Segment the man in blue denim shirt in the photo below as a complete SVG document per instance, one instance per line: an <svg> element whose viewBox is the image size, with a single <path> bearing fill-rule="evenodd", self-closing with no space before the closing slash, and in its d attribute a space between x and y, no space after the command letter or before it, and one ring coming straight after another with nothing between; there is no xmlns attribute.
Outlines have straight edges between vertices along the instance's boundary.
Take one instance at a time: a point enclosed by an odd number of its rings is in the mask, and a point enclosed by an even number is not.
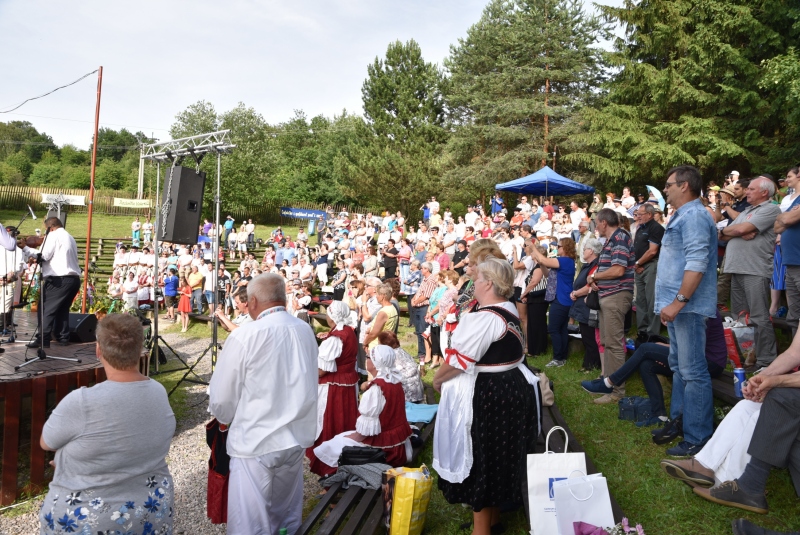
<svg viewBox="0 0 800 535"><path fill-rule="evenodd" d="M707 211L699 200L702 186L702 179L698 170L692 166L684 165L670 169L664 190L667 202L676 209L664 233L658 266L655 295L655 312L667 326L670 339L669 366L674 373L671 406L671 417L673 421L682 415L684 441L666 451L669 455L678 456L692 455L701 449L713 432L713 398L711 381L704 353L706 338L706 320L716 315L716 267L717 239L715 225Z"/></svg>

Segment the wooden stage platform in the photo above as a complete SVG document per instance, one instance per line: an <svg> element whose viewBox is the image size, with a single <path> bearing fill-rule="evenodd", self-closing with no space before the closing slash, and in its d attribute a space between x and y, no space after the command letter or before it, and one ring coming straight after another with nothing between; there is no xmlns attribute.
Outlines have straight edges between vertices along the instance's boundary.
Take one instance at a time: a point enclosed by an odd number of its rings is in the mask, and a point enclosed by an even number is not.
<svg viewBox="0 0 800 535"><path fill-rule="evenodd" d="M46 351L47 355L59 357L69 357L81 359L81 363L51 359L31 363L17 372L14 367L24 363L26 357L30 359L36 357L38 350L25 347L35 333L37 324L36 313L18 310L14 314L17 334L15 343L4 343L0 345L6 351L0 355L0 383L38 376L48 376L66 372L73 372L97 368L102 366L95 355L95 343L71 343L67 346L62 346L54 342Z"/></svg>
<svg viewBox="0 0 800 535"><path fill-rule="evenodd" d="M80 358L82 363L57 360L38 360L18 371L14 369L28 358L36 357L38 351L25 346L35 333L37 321L35 312L16 311L15 316L17 341L0 345L6 351L0 355L0 445L2 449L2 469L0 473L0 505L9 505L17 499L22 491L34 494L41 491L52 476L52 468L47 465L53 454L43 451L39 446L39 440L45 421L58 402L74 389L95 384L106 380L105 372L95 355L95 343L71 343L65 347L55 343L45 350L48 355Z"/></svg>

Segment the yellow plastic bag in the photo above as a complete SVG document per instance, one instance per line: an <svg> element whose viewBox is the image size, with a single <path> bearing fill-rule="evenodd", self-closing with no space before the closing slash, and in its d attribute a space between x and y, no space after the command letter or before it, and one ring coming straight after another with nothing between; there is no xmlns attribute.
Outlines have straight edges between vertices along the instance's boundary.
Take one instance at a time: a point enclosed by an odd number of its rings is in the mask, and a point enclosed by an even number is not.
<svg viewBox="0 0 800 535"><path fill-rule="evenodd" d="M384 524L389 530L389 535L420 535L424 527L432 484L432 479L428 469L424 464L419 468L393 468L384 472L382 480L382 487L384 503Z"/></svg>

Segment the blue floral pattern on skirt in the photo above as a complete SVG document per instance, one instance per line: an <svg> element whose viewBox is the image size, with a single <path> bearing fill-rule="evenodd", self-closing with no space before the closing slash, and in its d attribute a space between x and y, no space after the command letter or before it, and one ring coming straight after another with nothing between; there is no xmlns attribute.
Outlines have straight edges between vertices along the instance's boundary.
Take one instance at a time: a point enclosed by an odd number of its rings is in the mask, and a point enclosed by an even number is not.
<svg viewBox="0 0 800 535"><path fill-rule="evenodd" d="M115 495L110 500L108 492L92 490L72 491L62 498L51 490L46 497L40 513L40 535L59 535L73 533L79 535L172 535L173 531L172 523L173 485L171 476L141 476L141 488L124 489L128 499L122 500L115 499L121 493L119 488L105 489Z"/></svg>

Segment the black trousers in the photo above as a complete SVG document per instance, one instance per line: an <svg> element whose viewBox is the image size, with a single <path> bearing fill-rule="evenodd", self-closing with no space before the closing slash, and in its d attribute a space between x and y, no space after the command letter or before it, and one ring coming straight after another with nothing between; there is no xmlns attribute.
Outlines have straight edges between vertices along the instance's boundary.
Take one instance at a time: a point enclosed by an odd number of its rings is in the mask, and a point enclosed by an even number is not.
<svg viewBox="0 0 800 535"><path fill-rule="evenodd" d="M74 299L80 288L80 277L65 277L51 276L45 278L42 287L43 306L39 307L39 331L45 343L49 343L53 337L64 342L69 340L69 311Z"/></svg>
<svg viewBox="0 0 800 535"><path fill-rule="evenodd" d="M773 388L767 393L760 412L748 450L750 455L770 465L780 468L788 467L796 492L800 497L800 388Z"/></svg>
<svg viewBox="0 0 800 535"><path fill-rule="evenodd" d="M588 369L599 369L601 365L599 350L595 336L595 328L590 326L586 323L579 323L581 339L585 349L583 364L583 368Z"/></svg>

